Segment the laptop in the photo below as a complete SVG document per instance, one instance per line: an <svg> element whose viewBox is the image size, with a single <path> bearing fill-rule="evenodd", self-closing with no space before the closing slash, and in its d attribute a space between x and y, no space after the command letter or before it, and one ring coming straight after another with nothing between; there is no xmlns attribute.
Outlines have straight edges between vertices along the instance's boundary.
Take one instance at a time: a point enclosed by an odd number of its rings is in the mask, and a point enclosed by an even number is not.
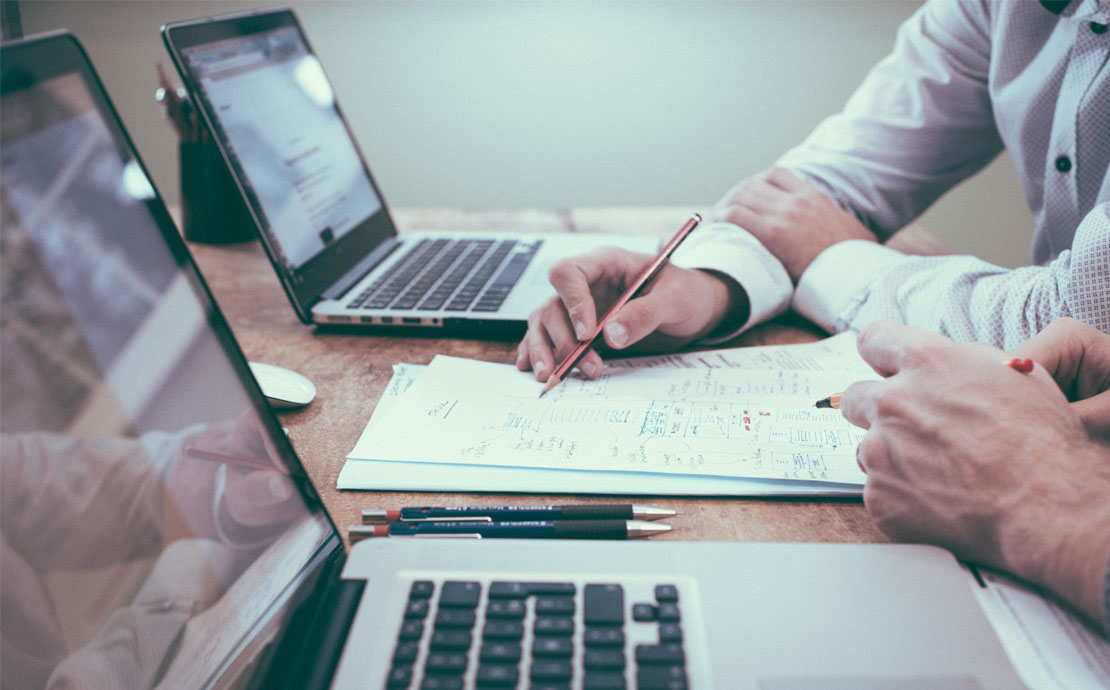
<svg viewBox="0 0 1110 690"><path fill-rule="evenodd" d="M431 327L457 334L522 335L529 313L552 293L546 274L555 261L609 244L654 254L660 243L656 237L611 234L563 233L533 234L506 233L408 232L399 237L385 201L342 114L336 96L293 11L281 8L168 24L161 29L164 41L191 96L220 148L256 224L261 240L301 321L338 326ZM676 229L686 219L676 218Z"/></svg>
<svg viewBox="0 0 1110 690"><path fill-rule="evenodd" d="M0 47L0 289L0 484L3 488L0 645L4 687L352 689L513 688L759 690L984 690L1022 687L974 595L975 579L944 550L921 545L886 545L383 538L360 541L348 553L202 279L82 48L73 36L60 31Z"/></svg>

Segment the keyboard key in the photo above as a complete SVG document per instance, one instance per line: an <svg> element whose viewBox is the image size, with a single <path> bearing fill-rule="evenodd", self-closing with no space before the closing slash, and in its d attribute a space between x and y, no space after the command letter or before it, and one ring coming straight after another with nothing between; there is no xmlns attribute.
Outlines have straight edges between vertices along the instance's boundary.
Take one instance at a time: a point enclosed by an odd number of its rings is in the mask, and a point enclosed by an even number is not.
<svg viewBox="0 0 1110 690"><path fill-rule="evenodd" d="M525 601L521 599L502 599L500 600L491 600L487 607L486 614L487 618L494 619L523 619L526 613Z"/></svg>
<svg viewBox="0 0 1110 690"><path fill-rule="evenodd" d="M584 587L583 602L584 619L587 626L594 625L622 625L624 620L624 597L623 590L620 585L612 584L588 584Z"/></svg>
<svg viewBox="0 0 1110 690"><path fill-rule="evenodd" d="M569 616L573 615L575 608L575 602L573 597L559 596L539 596L535 602L535 609L537 616L546 615L550 615Z"/></svg>
<svg viewBox="0 0 1110 690"><path fill-rule="evenodd" d="M410 589L410 599L429 598L434 592L434 584L430 581L414 581Z"/></svg>
<svg viewBox="0 0 1110 690"><path fill-rule="evenodd" d="M497 581L490 584L488 595L491 599L496 598L526 598L531 595L538 595L545 594L571 596L575 594L576 590L574 583L556 582L509 582Z"/></svg>
<svg viewBox="0 0 1110 690"><path fill-rule="evenodd" d="M680 666L646 666L637 670L637 690L687 690L687 682L684 668Z"/></svg>
<svg viewBox="0 0 1110 690"><path fill-rule="evenodd" d="M478 604L482 588L478 582L465 582L449 581L444 583L441 590L439 604L441 608L475 608Z"/></svg>
<svg viewBox="0 0 1110 690"><path fill-rule="evenodd" d="M537 617L534 624L533 630L536 635L563 636L568 636L573 634L574 630L574 622L573 618L567 617Z"/></svg>
<svg viewBox="0 0 1110 690"><path fill-rule="evenodd" d="M516 665L506 665L486 664L484 663L479 665L476 677L476 681L479 688L496 687L516 687L519 677L519 671Z"/></svg>
<svg viewBox="0 0 1110 690"><path fill-rule="evenodd" d="M640 622L652 622L656 620L656 607L651 604L642 603L633 605L632 614L633 620Z"/></svg>
<svg viewBox="0 0 1110 690"><path fill-rule="evenodd" d="M395 664L411 664L416 658L419 651L419 643L415 641L406 641L397 645L394 653L393 660Z"/></svg>
<svg viewBox="0 0 1110 690"><path fill-rule="evenodd" d="M539 636L534 639L532 652L534 656L541 657L568 657L572 656L573 650L572 640L568 637L553 637Z"/></svg>
<svg viewBox="0 0 1110 690"><path fill-rule="evenodd" d="M584 690L625 690L626 686L624 675L620 673L606 671L602 672L596 671L586 671L584 678L584 682L583 686Z"/></svg>
<svg viewBox="0 0 1110 690"><path fill-rule="evenodd" d="M408 686L412 678L412 670L411 666L394 666L390 671L387 677L386 684L386 688L403 688Z"/></svg>
<svg viewBox="0 0 1110 690"><path fill-rule="evenodd" d="M683 639L683 634L680 626L676 623L661 623L659 626L659 639L660 643L680 643Z"/></svg>
<svg viewBox="0 0 1110 690"><path fill-rule="evenodd" d="M654 645L640 644L636 646L635 657L638 665L679 665L684 663L684 653L681 645L672 643Z"/></svg>
<svg viewBox="0 0 1110 690"><path fill-rule="evenodd" d="M435 624L437 628L464 628L468 629L473 628L475 621L475 614L473 610L459 609L441 609L437 613L435 620Z"/></svg>
<svg viewBox="0 0 1110 690"><path fill-rule="evenodd" d="M657 602L662 603L678 603L678 593L677 589L674 585L666 584L664 585L657 585L654 590Z"/></svg>
<svg viewBox="0 0 1110 690"><path fill-rule="evenodd" d="M406 619L422 619L427 615L429 608L429 601L426 599L416 599L408 602L404 615Z"/></svg>
<svg viewBox="0 0 1110 690"><path fill-rule="evenodd" d="M465 671L467 664L467 654L459 652L442 652L434 651L429 653L425 662L425 670L430 673L451 672L460 672Z"/></svg>
<svg viewBox="0 0 1110 690"><path fill-rule="evenodd" d="M424 679L420 686L420 690L463 690L464 686L463 678L458 676L429 676Z"/></svg>
<svg viewBox="0 0 1110 690"><path fill-rule="evenodd" d="M445 630L435 630L432 635L429 644L431 649L438 650L467 650L471 646L472 638L471 634L469 630L462 630L449 629Z"/></svg>
<svg viewBox="0 0 1110 690"><path fill-rule="evenodd" d="M502 620L491 620L486 623L483 632L483 639L515 639L520 640L523 636L523 623L518 621Z"/></svg>
<svg viewBox="0 0 1110 690"><path fill-rule="evenodd" d="M423 634L424 625L422 620L406 620L402 625L398 637L402 640L417 640L421 638Z"/></svg>
<svg viewBox="0 0 1110 690"><path fill-rule="evenodd" d="M623 647L625 639L623 630L618 627L606 626L604 627L587 627L584 636L584 642L587 647Z"/></svg>
<svg viewBox="0 0 1110 690"><path fill-rule="evenodd" d="M516 662L520 660L522 653L521 644L517 642L509 642L487 642L482 644L479 654L479 658L483 663L488 662L497 663Z"/></svg>
<svg viewBox="0 0 1110 690"><path fill-rule="evenodd" d="M586 669L607 670L622 670L625 666L625 658L623 649L586 649L584 657L584 664Z"/></svg>
<svg viewBox="0 0 1110 690"><path fill-rule="evenodd" d="M535 659L532 664L530 675L532 680L570 680L572 676L572 667L570 661L565 660L543 659Z"/></svg>
<svg viewBox="0 0 1110 690"><path fill-rule="evenodd" d="M678 622L680 619L680 615L679 606L674 603L661 603L658 608L656 613L658 621L669 622Z"/></svg>

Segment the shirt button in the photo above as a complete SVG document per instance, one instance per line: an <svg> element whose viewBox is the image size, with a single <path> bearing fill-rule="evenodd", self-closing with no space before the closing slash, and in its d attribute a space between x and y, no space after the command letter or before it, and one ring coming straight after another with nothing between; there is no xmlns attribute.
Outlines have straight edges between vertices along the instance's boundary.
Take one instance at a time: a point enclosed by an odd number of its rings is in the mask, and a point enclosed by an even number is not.
<svg viewBox="0 0 1110 690"><path fill-rule="evenodd" d="M1066 156L1059 156L1055 161L1055 166L1058 171L1063 173L1069 172L1072 166L1070 159Z"/></svg>
<svg viewBox="0 0 1110 690"><path fill-rule="evenodd" d="M1095 22L1090 22L1089 27L1092 32L1100 35L1106 33L1108 29L1108 25Z"/></svg>

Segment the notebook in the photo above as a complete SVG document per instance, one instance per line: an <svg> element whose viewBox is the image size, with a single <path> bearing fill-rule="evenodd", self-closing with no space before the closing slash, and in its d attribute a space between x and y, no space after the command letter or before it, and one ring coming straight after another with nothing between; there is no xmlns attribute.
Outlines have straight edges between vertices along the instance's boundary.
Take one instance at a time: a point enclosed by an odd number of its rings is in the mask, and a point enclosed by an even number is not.
<svg viewBox="0 0 1110 690"><path fill-rule="evenodd" d="M280 689L611 688L727 690L886 689L966 690L1022 687L972 592L976 580L945 551L927 546L887 545L378 538L359 542L348 552L261 391L77 40L57 33L6 44L0 50L0 188L3 199L0 344L0 484L3 488L0 643L5 687L252 688Z"/></svg>
<svg viewBox="0 0 1110 690"><path fill-rule="evenodd" d="M657 237L576 233L521 234L511 233L408 232L399 237L383 197L340 110L337 98L294 13L284 8L168 24L161 31L176 66L221 150L252 214L268 254L299 317L307 323L367 327L435 327L457 334L522 335L529 313L552 293L546 275L556 260L610 244L654 254L660 244Z"/></svg>

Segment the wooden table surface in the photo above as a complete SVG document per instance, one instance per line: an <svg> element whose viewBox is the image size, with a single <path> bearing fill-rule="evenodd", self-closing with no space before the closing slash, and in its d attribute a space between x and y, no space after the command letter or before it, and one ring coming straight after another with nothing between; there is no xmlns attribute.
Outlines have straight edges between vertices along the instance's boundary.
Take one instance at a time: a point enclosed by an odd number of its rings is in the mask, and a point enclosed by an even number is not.
<svg viewBox="0 0 1110 690"><path fill-rule="evenodd" d="M583 502L604 503L614 499L596 496L338 491L335 484L348 452L352 449L391 377L395 363L427 364L437 353L508 364L514 361L516 343L421 336L391 336L322 332L299 322L258 242L228 245L189 244L197 262L248 359L287 367L310 377L318 391L316 400L302 410L280 415L280 419L330 514L345 535L346 525L357 523L362 508L392 508L408 505L465 505ZM786 499L711 497L621 497L617 500L671 507L681 513L669 521L676 529L660 538L688 540L887 542L870 520L859 499ZM453 209L393 209L393 215L402 233L407 229L487 229L491 230L648 233L669 236L695 208L591 208L587 209L466 211ZM744 333L727 346L774 344L813 341L822 334L798 316L788 315ZM906 244L920 253L941 253L945 248L923 233Z"/></svg>

